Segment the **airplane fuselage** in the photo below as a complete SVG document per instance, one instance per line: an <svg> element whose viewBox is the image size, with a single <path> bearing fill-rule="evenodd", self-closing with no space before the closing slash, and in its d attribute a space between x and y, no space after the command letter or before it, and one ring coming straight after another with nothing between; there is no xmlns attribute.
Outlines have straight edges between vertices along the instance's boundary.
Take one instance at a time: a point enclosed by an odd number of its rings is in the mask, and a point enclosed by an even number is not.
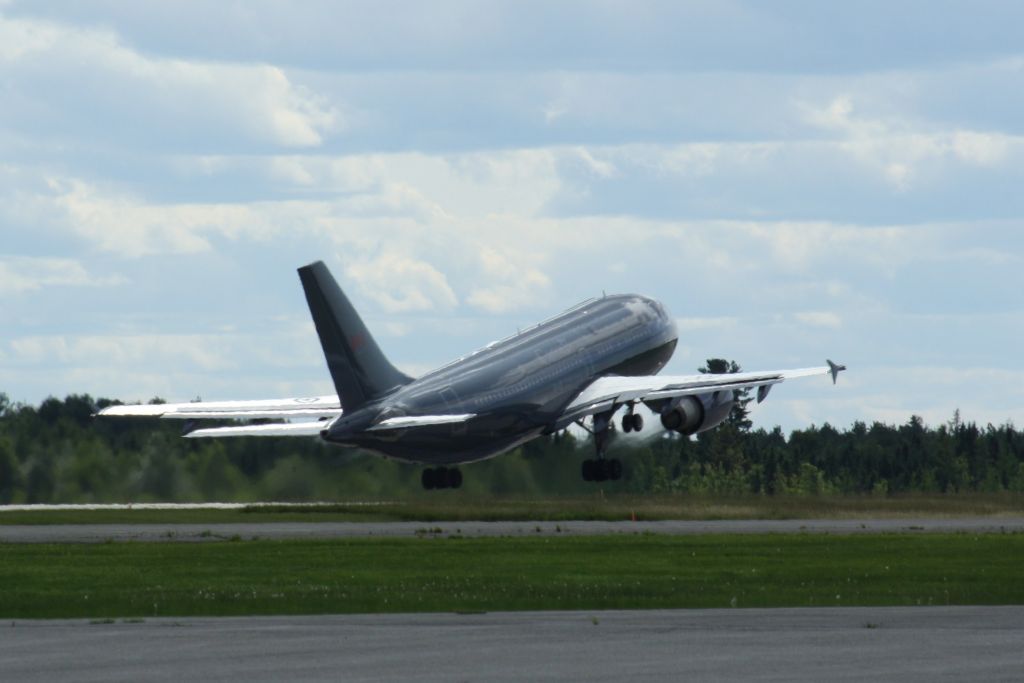
<svg viewBox="0 0 1024 683"><path fill-rule="evenodd" d="M638 295L616 295L588 301L513 337L491 344L396 389L381 398L337 419L321 436L330 443L363 448L397 460L444 465L471 462L495 456L537 436L566 427L558 421L567 405L596 377L604 375L640 376L656 374L669 362L677 342L677 328L660 303ZM382 421L397 417L442 414L473 414L474 418L454 424L442 424L411 430L367 430Z"/></svg>

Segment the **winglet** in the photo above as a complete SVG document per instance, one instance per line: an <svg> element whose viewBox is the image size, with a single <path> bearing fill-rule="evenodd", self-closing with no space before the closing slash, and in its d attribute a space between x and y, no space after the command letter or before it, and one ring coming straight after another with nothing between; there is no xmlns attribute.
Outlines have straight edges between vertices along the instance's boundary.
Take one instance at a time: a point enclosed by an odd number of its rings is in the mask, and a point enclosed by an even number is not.
<svg viewBox="0 0 1024 683"><path fill-rule="evenodd" d="M839 373L848 370L846 366L835 363L831 360L827 360L827 361L834 384L836 384Z"/></svg>

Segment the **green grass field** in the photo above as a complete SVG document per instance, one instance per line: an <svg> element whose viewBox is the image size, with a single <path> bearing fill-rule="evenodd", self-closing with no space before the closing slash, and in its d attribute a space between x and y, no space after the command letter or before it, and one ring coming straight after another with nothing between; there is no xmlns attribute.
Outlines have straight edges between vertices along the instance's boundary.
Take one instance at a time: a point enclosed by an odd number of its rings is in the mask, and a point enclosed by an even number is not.
<svg viewBox="0 0 1024 683"><path fill-rule="evenodd" d="M672 537L651 535L584 537L362 539L339 541L260 541L75 545L0 545L0 618L139 618L169 616L447 611L562 610L661 608L987 604L1024 604L1024 534L861 536L789 535Z"/></svg>
<svg viewBox="0 0 1024 683"><path fill-rule="evenodd" d="M887 517L998 516L1024 515L1024 496L1017 494L914 495L885 497L859 496L779 497L751 496L731 498L683 495L659 496L605 495L599 492L590 496L549 498L476 497L446 490L400 502L384 501L370 505L343 503L304 507L279 507L257 506L240 510L144 510L0 511L0 524L192 523L209 524L236 522L439 521L548 521L589 520L610 521L631 519L635 515L638 520L788 519L849 519Z"/></svg>

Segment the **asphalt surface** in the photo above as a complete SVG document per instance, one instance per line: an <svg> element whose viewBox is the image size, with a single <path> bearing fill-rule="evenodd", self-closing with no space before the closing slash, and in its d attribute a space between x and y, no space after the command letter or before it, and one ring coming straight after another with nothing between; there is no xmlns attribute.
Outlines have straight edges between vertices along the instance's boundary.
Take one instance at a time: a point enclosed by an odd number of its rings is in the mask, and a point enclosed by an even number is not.
<svg viewBox="0 0 1024 683"><path fill-rule="evenodd" d="M0 671L6 681L75 681L283 680L326 681L637 681L781 681L898 680L902 682L955 680L1020 681L1024 670L1024 607L942 607L938 608L883 608L665 611L642 612L450 614L254 618L154 619L139 623L102 624L77 621L11 622L0 638Z"/></svg>
<svg viewBox="0 0 1024 683"><path fill-rule="evenodd" d="M451 522L343 523L325 522L291 523L22 525L0 525L0 543L99 543L112 541L179 542L198 542L231 539L329 539L363 537L410 537L428 535L460 535L468 537L503 536L635 534L646 533L685 535L718 533L739 534L802 533L833 534L930 533L983 533L1024 532L1024 517L980 517L952 519L799 520L752 520L629 522Z"/></svg>

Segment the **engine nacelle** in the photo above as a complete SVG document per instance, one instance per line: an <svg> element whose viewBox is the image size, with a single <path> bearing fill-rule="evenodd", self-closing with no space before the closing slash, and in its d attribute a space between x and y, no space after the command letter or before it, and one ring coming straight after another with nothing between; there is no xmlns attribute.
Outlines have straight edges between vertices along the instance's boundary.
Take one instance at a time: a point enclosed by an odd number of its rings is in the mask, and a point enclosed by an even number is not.
<svg viewBox="0 0 1024 683"><path fill-rule="evenodd" d="M734 391L721 391L708 394L681 397L666 404L661 411L661 421L664 428L686 435L693 435L716 427L728 418L735 401Z"/></svg>

